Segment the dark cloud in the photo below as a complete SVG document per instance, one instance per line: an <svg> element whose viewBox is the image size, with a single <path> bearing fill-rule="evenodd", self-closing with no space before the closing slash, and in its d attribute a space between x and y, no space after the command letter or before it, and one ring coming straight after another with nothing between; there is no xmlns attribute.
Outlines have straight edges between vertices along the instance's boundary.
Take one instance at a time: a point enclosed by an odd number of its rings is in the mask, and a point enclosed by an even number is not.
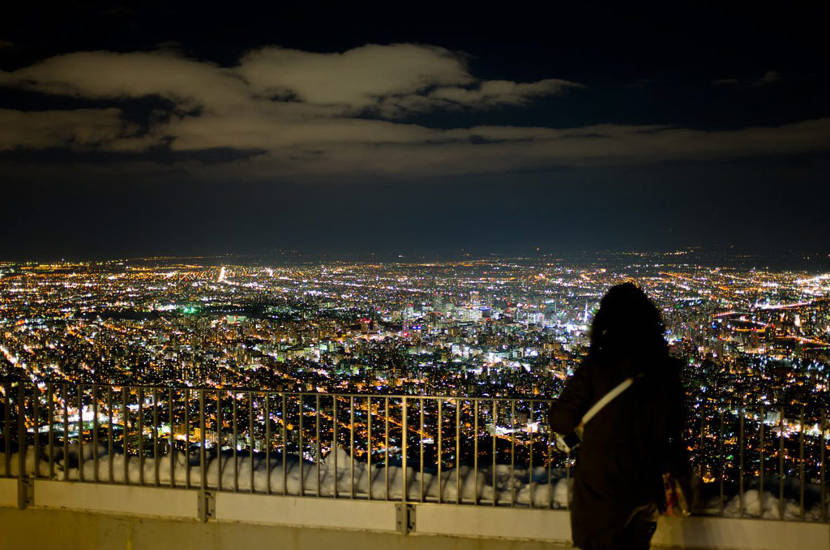
<svg viewBox="0 0 830 550"><path fill-rule="evenodd" d="M777 82L781 80L781 74L775 71L766 71L754 84L757 86L762 86L772 84Z"/></svg>
<svg viewBox="0 0 830 550"><path fill-rule="evenodd" d="M494 173L569 165L635 164L676 159L706 159L826 151L830 146L830 117L779 124L710 131L669 125L597 124L563 128L501 124L437 128L405 121L402 115L462 108L481 111L503 108L523 109L528 105L584 86L564 79L546 78L532 82L480 79L471 72L466 56L441 47L419 44L368 45L337 53L321 53L275 47L260 48L246 53L232 67L194 59L172 50L125 53L93 51L59 55L10 72L0 72L0 86L87 100L134 102L154 96L173 106L166 115L149 117L142 127L128 122L118 108L35 111L0 110L4 131L0 139L0 149L93 149L104 152L130 152L142 170L152 170L153 160L147 152L163 148L180 153L227 150L255 151L206 168L193 154L182 155L181 169L193 177L211 179L269 179L276 173L295 177L351 174L418 175ZM769 71L761 80L771 83L780 77Z"/></svg>

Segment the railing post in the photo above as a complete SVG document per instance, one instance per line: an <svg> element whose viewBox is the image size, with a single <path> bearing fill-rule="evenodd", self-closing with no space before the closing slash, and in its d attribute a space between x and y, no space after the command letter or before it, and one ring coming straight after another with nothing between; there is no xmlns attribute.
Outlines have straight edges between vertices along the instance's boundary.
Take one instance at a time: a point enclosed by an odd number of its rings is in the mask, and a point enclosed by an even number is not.
<svg viewBox="0 0 830 550"><path fill-rule="evenodd" d="M337 416L338 416L337 411L338 410L337 403L338 399L336 394L332 396L332 450L334 475L333 494L333 498L337 498L338 494L338 485L339 479L337 449L338 451L338 432L339 428Z"/></svg>
<svg viewBox="0 0 830 550"><path fill-rule="evenodd" d="M401 473L401 502L405 503L408 499L407 474L407 437L408 433L407 420L407 398L403 396L401 408L402 414L401 446L402 450Z"/></svg>
<svg viewBox="0 0 830 550"><path fill-rule="evenodd" d="M98 403L99 395L99 388L98 384L94 384L92 388L93 422L93 460L94 470L93 479L95 483L99 482L99 454L98 450L99 444L98 440L99 436L99 426L98 417L99 407Z"/></svg>
<svg viewBox="0 0 830 550"><path fill-rule="evenodd" d="M479 480L478 464L479 420L478 399L473 398L473 409L474 419L473 426L474 434L473 443L474 451L473 470L475 491L474 498L474 506L479 504L478 478Z"/></svg>
<svg viewBox="0 0 830 550"><path fill-rule="evenodd" d="M780 520L784 519L785 506L784 497L784 465L785 461L784 430L784 408L780 406L779 431L779 508Z"/></svg>
<svg viewBox="0 0 830 550"><path fill-rule="evenodd" d="M49 480L54 479L55 474L54 471L54 395L52 382L50 381L47 385L48 415L49 429L47 447L48 445L49 461Z"/></svg>
<svg viewBox="0 0 830 550"><path fill-rule="evenodd" d="M204 390L200 388L199 393L199 415L200 437L200 487L203 492L207 489L207 470L205 446L206 442L205 431L205 413Z"/></svg>
<svg viewBox="0 0 830 550"><path fill-rule="evenodd" d="M800 518L803 520L805 516L805 476L804 453L804 433L805 411L803 406L802 406L800 418L799 441L799 465L800 487L799 502L800 500Z"/></svg>
<svg viewBox="0 0 830 550"><path fill-rule="evenodd" d="M491 436L492 448L492 469L491 473L493 493L492 505L495 507L497 505L496 480L497 445L497 418L498 420L497 401L492 398L492 405L491 414L493 421L493 428Z"/></svg>
<svg viewBox="0 0 830 550"><path fill-rule="evenodd" d="M40 477L40 458L41 454L40 443L40 412L39 401L40 403L39 389L37 383L32 384L32 402L33 424L33 444L35 461L34 462L34 469L33 476L35 479Z"/></svg>
<svg viewBox="0 0 830 550"><path fill-rule="evenodd" d="M5 466L4 476L11 476L11 401L11 396L12 386L11 382L7 382L4 386L4 417L3 432L4 452L5 458L4 462Z"/></svg>
<svg viewBox="0 0 830 550"><path fill-rule="evenodd" d="M31 502L31 492L33 488L33 484L26 471L27 435L25 420L25 390L24 383L22 380L18 382L17 395L17 420L18 442L18 509L25 509ZM35 461L39 458L35 456Z"/></svg>
<svg viewBox="0 0 830 550"><path fill-rule="evenodd" d="M820 461L821 465L820 478L820 496L822 520L827 522L827 510L828 506L827 495L827 478L826 474L827 470L826 460L827 434L827 410L821 411L820 430Z"/></svg>
<svg viewBox="0 0 830 550"><path fill-rule="evenodd" d="M745 423L743 401L742 399L739 409L739 468L739 478L738 482L739 490L739 517L743 517L744 513L744 448L745 442L744 421Z"/></svg>
<svg viewBox="0 0 830 550"><path fill-rule="evenodd" d="M356 496L355 481L355 461L354 438L355 414L355 409L354 411L355 403L354 396L350 396L349 400L350 414L350 440L349 444L350 464L350 496L353 500Z"/></svg>
<svg viewBox="0 0 830 550"><path fill-rule="evenodd" d="M438 503L443 503L443 491L442 468L443 449L442 448L443 422L443 398L438 398L438 414L437 418L438 422L437 433L437 463L438 486Z"/></svg>
<svg viewBox="0 0 830 550"><path fill-rule="evenodd" d="M366 465L368 488L367 486L368 497L369 501L373 499L372 455L373 448L372 433L372 419L371 396L367 396L366 402L367 418L367 467Z"/></svg>
<svg viewBox="0 0 830 550"><path fill-rule="evenodd" d="M249 483L249 491L252 495L255 491L254 459L255 442L254 419L254 415L253 411L254 407L254 393L250 391L248 393L249 418L248 422L249 426L248 433L249 431L249 464L250 468Z"/></svg>
<svg viewBox="0 0 830 550"><path fill-rule="evenodd" d="M270 395L266 393L265 398L265 434L266 446L265 450L266 454L266 464L267 480L266 491L268 495L272 494L271 475L271 458L270 454L272 441L271 424ZM220 481L219 486L221 490L221 467L220 470ZM221 452L221 444L219 448ZM219 414L218 409L216 414Z"/></svg>
<svg viewBox="0 0 830 550"><path fill-rule="evenodd" d="M460 398L456 398L455 401L456 406L455 425L455 470L456 492L456 504L460 504L462 501L460 475L460 466L461 450L460 435L461 413L461 402Z"/></svg>
<svg viewBox="0 0 830 550"><path fill-rule="evenodd" d="M759 427L759 462L760 466L759 473L759 495L760 499L759 510L759 515L763 516L765 496L764 488L765 476L765 443L764 439L765 419L765 408L762 404Z"/></svg>

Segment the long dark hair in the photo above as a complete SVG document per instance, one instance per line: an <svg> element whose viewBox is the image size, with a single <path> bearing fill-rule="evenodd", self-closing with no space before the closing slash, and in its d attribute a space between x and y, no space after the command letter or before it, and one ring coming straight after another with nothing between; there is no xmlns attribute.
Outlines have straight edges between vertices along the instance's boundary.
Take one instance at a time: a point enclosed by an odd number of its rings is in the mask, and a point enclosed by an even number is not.
<svg viewBox="0 0 830 550"><path fill-rule="evenodd" d="M626 360L638 363L643 370L655 365L667 356L668 350L664 335L665 329L660 313L655 305L642 290L633 283L627 282L612 287L601 300L599 309L594 316L590 331L590 342L589 357L607 366L619 364Z"/></svg>

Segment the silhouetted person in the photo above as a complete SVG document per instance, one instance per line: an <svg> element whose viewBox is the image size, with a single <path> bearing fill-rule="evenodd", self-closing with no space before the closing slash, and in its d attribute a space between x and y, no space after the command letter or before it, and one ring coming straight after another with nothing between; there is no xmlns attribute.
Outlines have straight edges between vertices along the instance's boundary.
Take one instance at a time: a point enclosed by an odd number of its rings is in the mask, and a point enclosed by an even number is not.
<svg viewBox="0 0 830 550"><path fill-rule="evenodd" d="M648 549L656 524L657 512L666 504L661 474L669 472L681 479L688 479L688 462L681 435L684 417L684 392L679 378L680 363L668 356L661 317L656 307L640 289L630 282L612 287L602 299L591 326L589 352L550 409L551 430L561 434L569 434L580 424L583 416L592 406L627 378L633 378L633 383L609 403L586 424L575 467L571 520L573 542L584 549Z"/></svg>

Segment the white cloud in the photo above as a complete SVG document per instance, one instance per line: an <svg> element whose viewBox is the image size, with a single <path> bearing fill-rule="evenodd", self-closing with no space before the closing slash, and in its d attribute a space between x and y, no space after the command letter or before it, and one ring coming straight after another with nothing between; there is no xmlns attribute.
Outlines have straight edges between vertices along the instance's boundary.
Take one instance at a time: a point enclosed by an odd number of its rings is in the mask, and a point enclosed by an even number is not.
<svg viewBox="0 0 830 550"><path fill-rule="evenodd" d="M476 81L468 72L464 59L459 55L440 47L409 44L396 44L388 46L368 45L339 53L314 53L273 47L265 48L248 53L241 60L236 72L248 82L255 93L267 95L293 95L300 101L322 105L343 105L356 110L372 107L383 97L414 94L433 86L466 85Z"/></svg>
<svg viewBox="0 0 830 550"><path fill-rule="evenodd" d="M256 151L257 155L206 167L193 160L177 163L177 168L205 178L270 178L281 176L361 174L416 175L496 172L561 164L645 162L679 159L824 151L830 149L830 118L771 127L709 132L657 125L596 125L563 129L540 127L494 126L442 129L401 122L399 116L438 109L488 109L500 106L520 107L530 101L559 94L580 84L554 78L530 83L478 79L470 73L463 55L433 46L398 44L386 46L368 45L341 53L317 53L271 47L247 53L234 68L191 59L171 51L130 53L82 52L55 57L9 73L0 72L0 85L89 99L131 99L156 95L177 105L169 117L152 118L149 131L141 135L135 125L125 123L118 108L44 112L0 111L0 149L68 147L133 153L143 172L149 169L140 152L155 145L168 145L176 153L221 148ZM367 112L381 119L363 118Z"/></svg>

